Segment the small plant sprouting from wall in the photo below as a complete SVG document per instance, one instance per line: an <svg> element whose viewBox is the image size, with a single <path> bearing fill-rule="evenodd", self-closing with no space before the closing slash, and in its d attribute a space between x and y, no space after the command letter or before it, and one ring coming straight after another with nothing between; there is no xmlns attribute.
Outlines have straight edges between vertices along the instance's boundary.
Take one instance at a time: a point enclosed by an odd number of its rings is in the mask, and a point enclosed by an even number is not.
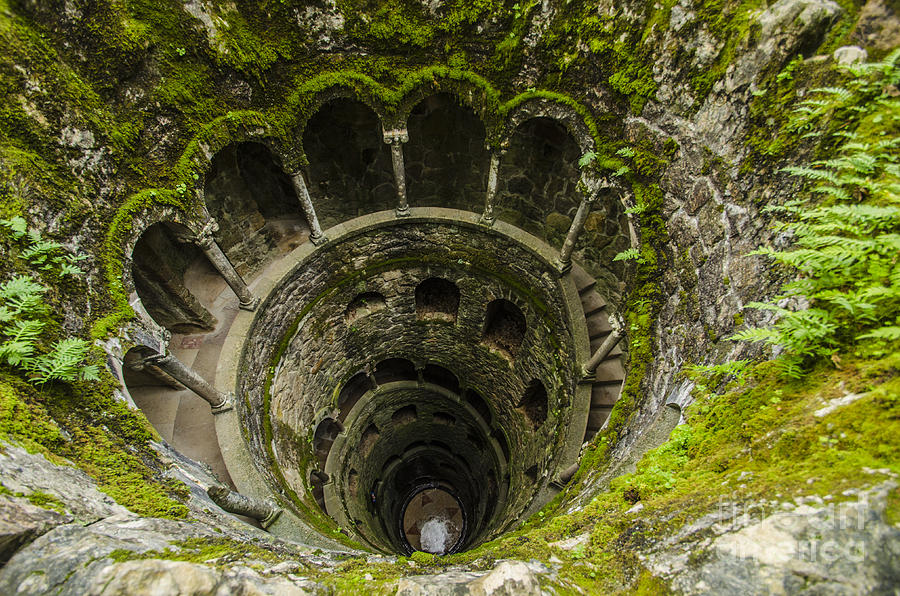
<svg viewBox="0 0 900 596"><path fill-rule="evenodd" d="M62 338L49 345L45 334L51 313L44 296L49 289L29 274L17 274L0 285L0 362L24 372L32 383L42 384L52 380L98 380L98 366L84 363L91 344L79 338ZM76 264L82 257L67 253L60 244L42 238L38 231L28 230L26 221L19 216L8 220L0 220L0 228L19 248L19 257L27 270L45 272L58 278L84 274Z"/></svg>

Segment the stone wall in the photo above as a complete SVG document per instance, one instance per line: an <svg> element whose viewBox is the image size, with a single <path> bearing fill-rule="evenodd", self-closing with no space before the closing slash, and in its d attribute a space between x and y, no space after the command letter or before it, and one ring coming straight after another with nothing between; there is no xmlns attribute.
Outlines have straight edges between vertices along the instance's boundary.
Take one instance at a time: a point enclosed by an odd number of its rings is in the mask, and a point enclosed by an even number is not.
<svg viewBox="0 0 900 596"><path fill-rule="evenodd" d="M261 462L270 460L263 429L270 424L279 472L287 484L305 500L311 454L308 445L316 423L327 416L336 416L338 395L346 379L388 357L402 357L423 365L431 361L452 370L463 385L475 388L491 405L495 426L506 434L510 453L510 495L502 520L506 522L522 512L551 477L568 435L552 430L586 423L574 418L577 374L569 308L559 292L558 275L547 263L505 236L479 226L438 224L417 218L413 225L396 219L324 245L289 274L262 306L247 339L239 391L241 409L251 448ZM487 304L497 298L507 299L518 305L526 316L527 330L515 361L481 343ZM416 317L415 287L430 277L441 277L458 285L461 294L456 322ZM548 390L548 416L536 433L518 406L531 379L540 379ZM358 294L377 293L384 297L385 306L346 323L347 308ZM266 378L271 365L275 367L268 395ZM276 352L278 343L286 341L283 352ZM530 470L533 480L528 480L524 470ZM262 470L271 480L274 472Z"/></svg>

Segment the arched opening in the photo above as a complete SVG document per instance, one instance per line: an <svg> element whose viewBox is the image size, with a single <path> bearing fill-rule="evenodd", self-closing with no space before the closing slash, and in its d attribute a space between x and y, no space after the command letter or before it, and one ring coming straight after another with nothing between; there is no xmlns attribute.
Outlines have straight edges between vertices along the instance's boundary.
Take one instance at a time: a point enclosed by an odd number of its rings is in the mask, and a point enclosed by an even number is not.
<svg viewBox="0 0 900 596"><path fill-rule="evenodd" d="M529 384L525 391L521 400L518 405L518 408L524 415L534 429L539 428L547 418L548 406L548 397L546 389L540 380L534 379Z"/></svg>
<svg viewBox="0 0 900 596"><path fill-rule="evenodd" d="M357 320L378 311L383 310L386 306L385 299L382 294L375 292L365 292L358 295L351 301L346 310L345 317L347 324L351 324Z"/></svg>
<svg viewBox="0 0 900 596"><path fill-rule="evenodd" d="M332 418L324 418L316 427L313 438L313 449L318 465L319 469L325 469L325 464L332 446L336 438L343 430L342 424L338 421Z"/></svg>
<svg viewBox="0 0 900 596"><path fill-rule="evenodd" d="M206 207L220 227L215 238L240 274L253 271L273 253L287 252L308 239L309 229L291 180L268 147L255 141L228 145L214 156L204 187Z"/></svg>
<svg viewBox="0 0 900 596"><path fill-rule="evenodd" d="M376 366L374 375L376 383L380 385L392 382L403 381L418 381L418 374L414 365L411 361L400 358L391 358L378 363Z"/></svg>
<svg viewBox="0 0 900 596"><path fill-rule="evenodd" d="M449 370L441 366L432 364L427 364L424 368L422 373L423 381L427 383L431 383L442 387L454 393L458 393L460 389L460 385L457 376Z"/></svg>
<svg viewBox="0 0 900 596"><path fill-rule="evenodd" d="M132 400L163 439L176 450L188 457L209 465L220 481L231 486L231 479L222 457L217 438L214 417L207 402L174 379L146 358L158 353L154 350L141 345L128 350L123 359L123 382ZM185 360L185 355L174 348L173 353Z"/></svg>
<svg viewBox="0 0 900 596"><path fill-rule="evenodd" d="M376 113L364 103L350 98L338 98L323 104L307 123L303 136L303 146L309 164L308 171L309 189L322 225L326 228L352 217L396 207L397 201L389 146L384 145L381 124Z"/></svg>
<svg viewBox="0 0 900 596"><path fill-rule="evenodd" d="M425 98L414 107L407 121L409 141L404 148L409 200L412 207L427 206L449 207L479 212L483 209L487 167L489 155L485 147L485 126L472 110L461 106L453 95L442 93Z"/></svg>
<svg viewBox="0 0 900 596"><path fill-rule="evenodd" d="M312 495L317 504L322 511L327 513L325 504L324 493L324 485L328 480L328 475L319 470L313 470L310 474L309 484Z"/></svg>
<svg viewBox="0 0 900 596"><path fill-rule="evenodd" d="M490 408L482 396L476 391L472 389L468 389L463 393L463 398L468 404L472 406L488 427L492 425L493 420Z"/></svg>
<svg viewBox="0 0 900 596"><path fill-rule="evenodd" d="M456 322L460 299L460 293L456 284L445 279L439 278L428 278L420 283L416 288L415 293L416 313L418 319Z"/></svg>
<svg viewBox="0 0 900 596"><path fill-rule="evenodd" d="M190 231L182 225L165 222L150 225L139 237L132 254L132 276L136 292L145 310L155 322L175 334L210 332L216 325L216 319L195 293L204 294L209 304L225 286L224 281L199 248L189 242Z"/></svg>
<svg viewBox="0 0 900 596"><path fill-rule="evenodd" d="M365 372L359 372L349 379L342 388L338 396L337 405L339 409L339 414L338 421L342 423L354 406L365 393L374 388L370 376Z"/></svg>
<svg viewBox="0 0 900 596"><path fill-rule="evenodd" d="M552 245L559 246L567 232L581 199L576 187L580 177L578 162L581 152L575 140L563 125L554 119L543 117L537 117L525 121L518 126L510 139L509 148L501 163L496 213L498 218L518 226L546 240Z"/></svg>
<svg viewBox="0 0 900 596"><path fill-rule="evenodd" d="M396 425L404 425L413 422L417 419L417 411L414 405L409 405L398 409L392 414L392 423Z"/></svg>
<svg viewBox="0 0 900 596"><path fill-rule="evenodd" d="M503 299L498 299L489 303L487 308L482 343L511 361L515 359L524 337L526 329L526 319L520 308L510 301Z"/></svg>

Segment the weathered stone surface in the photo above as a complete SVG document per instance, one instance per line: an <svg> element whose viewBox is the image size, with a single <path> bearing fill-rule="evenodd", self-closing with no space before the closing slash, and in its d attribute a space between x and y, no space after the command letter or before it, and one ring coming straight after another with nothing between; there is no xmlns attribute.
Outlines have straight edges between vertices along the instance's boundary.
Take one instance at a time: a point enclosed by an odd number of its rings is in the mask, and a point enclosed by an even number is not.
<svg viewBox="0 0 900 596"><path fill-rule="evenodd" d="M0 495L0 565L8 560L19 548L58 525L71 521L71 517L30 504L23 498L14 498Z"/></svg>
<svg viewBox="0 0 900 596"><path fill-rule="evenodd" d="M107 495L98 490L94 481L83 472L73 467L58 465L50 462L43 455L30 453L20 447L0 442L0 478L5 487L15 493L28 494L37 491L51 495L63 503L70 519L82 523L91 523L103 518L115 515L125 515L129 512Z"/></svg>
<svg viewBox="0 0 900 596"><path fill-rule="evenodd" d="M534 596L542 594L537 574L548 570L539 566L537 572L529 565L520 561L502 561L487 574L453 571L437 575L423 576L409 576L398 581L397 596L423 596L427 595L448 596Z"/></svg>
<svg viewBox="0 0 900 596"><path fill-rule="evenodd" d="M687 594L717 594L737 590L743 593L891 594L900 581L900 572L895 563L900 555L900 529L887 523L884 517L887 494L897 489L897 482L890 481L868 491L851 491L841 499L826 501L818 497L791 503L722 504L718 511L702 518L661 543L646 559L650 569L672 582L673 587Z"/></svg>
<svg viewBox="0 0 900 596"><path fill-rule="evenodd" d="M238 594L299 596L310 593L281 578L266 578L247 568L232 568L224 570L186 562L155 560L121 562L108 566L89 579L90 583L83 586L85 595L122 596L188 595L199 596L226 594ZM75 590L83 588L76 583L62 592L76 594Z"/></svg>
<svg viewBox="0 0 900 596"><path fill-rule="evenodd" d="M868 56L866 50L857 46L844 46L834 51L833 55L834 59L838 64L849 65L864 62Z"/></svg>

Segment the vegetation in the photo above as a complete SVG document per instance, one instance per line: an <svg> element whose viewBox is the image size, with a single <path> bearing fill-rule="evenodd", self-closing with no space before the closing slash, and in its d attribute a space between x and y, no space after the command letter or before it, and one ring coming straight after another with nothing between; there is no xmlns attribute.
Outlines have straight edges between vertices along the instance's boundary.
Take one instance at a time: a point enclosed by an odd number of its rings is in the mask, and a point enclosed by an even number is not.
<svg viewBox="0 0 900 596"><path fill-rule="evenodd" d="M35 280L33 276L19 274L0 285L0 361L24 371L33 382L40 384L53 380L98 380L98 369L96 365L83 363L90 347L90 343L79 338L67 337L56 341L51 347L43 349L41 336L50 322L50 312L43 296L49 289ZM21 243L27 240L18 256L28 264L30 269L53 274L58 278L77 276L83 273L74 263L84 258L65 253L60 244L42 238L38 231L28 230L24 218L15 217L10 220L0 220L0 228L6 229L14 240Z"/></svg>
<svg viewBox="0 0 900 596"><path fill-rule="evenodd" d="M768 302L749 304L751 308L773 311L779 317L772 326L747 329L736 334L733 339L765 342L787 350L780 361L786 373L797 378L804 373L802 366L817 357L830 357L840 367L841 352L864 341L874 355L886 354L900 345L900 189L900 102L895 96L900 77L900 49L879 62L843 67L853 75L845 86L815 89L796 107L787 127L792 133L816 138L826 145L836 144L831 157L803 166L788 166L782 171L813 184L808 196L765 208L784 218L775 225L778 231L795 240L789 249L760 248L755 254L767 255L797 277L782 287L782 293Z"/></svg>

